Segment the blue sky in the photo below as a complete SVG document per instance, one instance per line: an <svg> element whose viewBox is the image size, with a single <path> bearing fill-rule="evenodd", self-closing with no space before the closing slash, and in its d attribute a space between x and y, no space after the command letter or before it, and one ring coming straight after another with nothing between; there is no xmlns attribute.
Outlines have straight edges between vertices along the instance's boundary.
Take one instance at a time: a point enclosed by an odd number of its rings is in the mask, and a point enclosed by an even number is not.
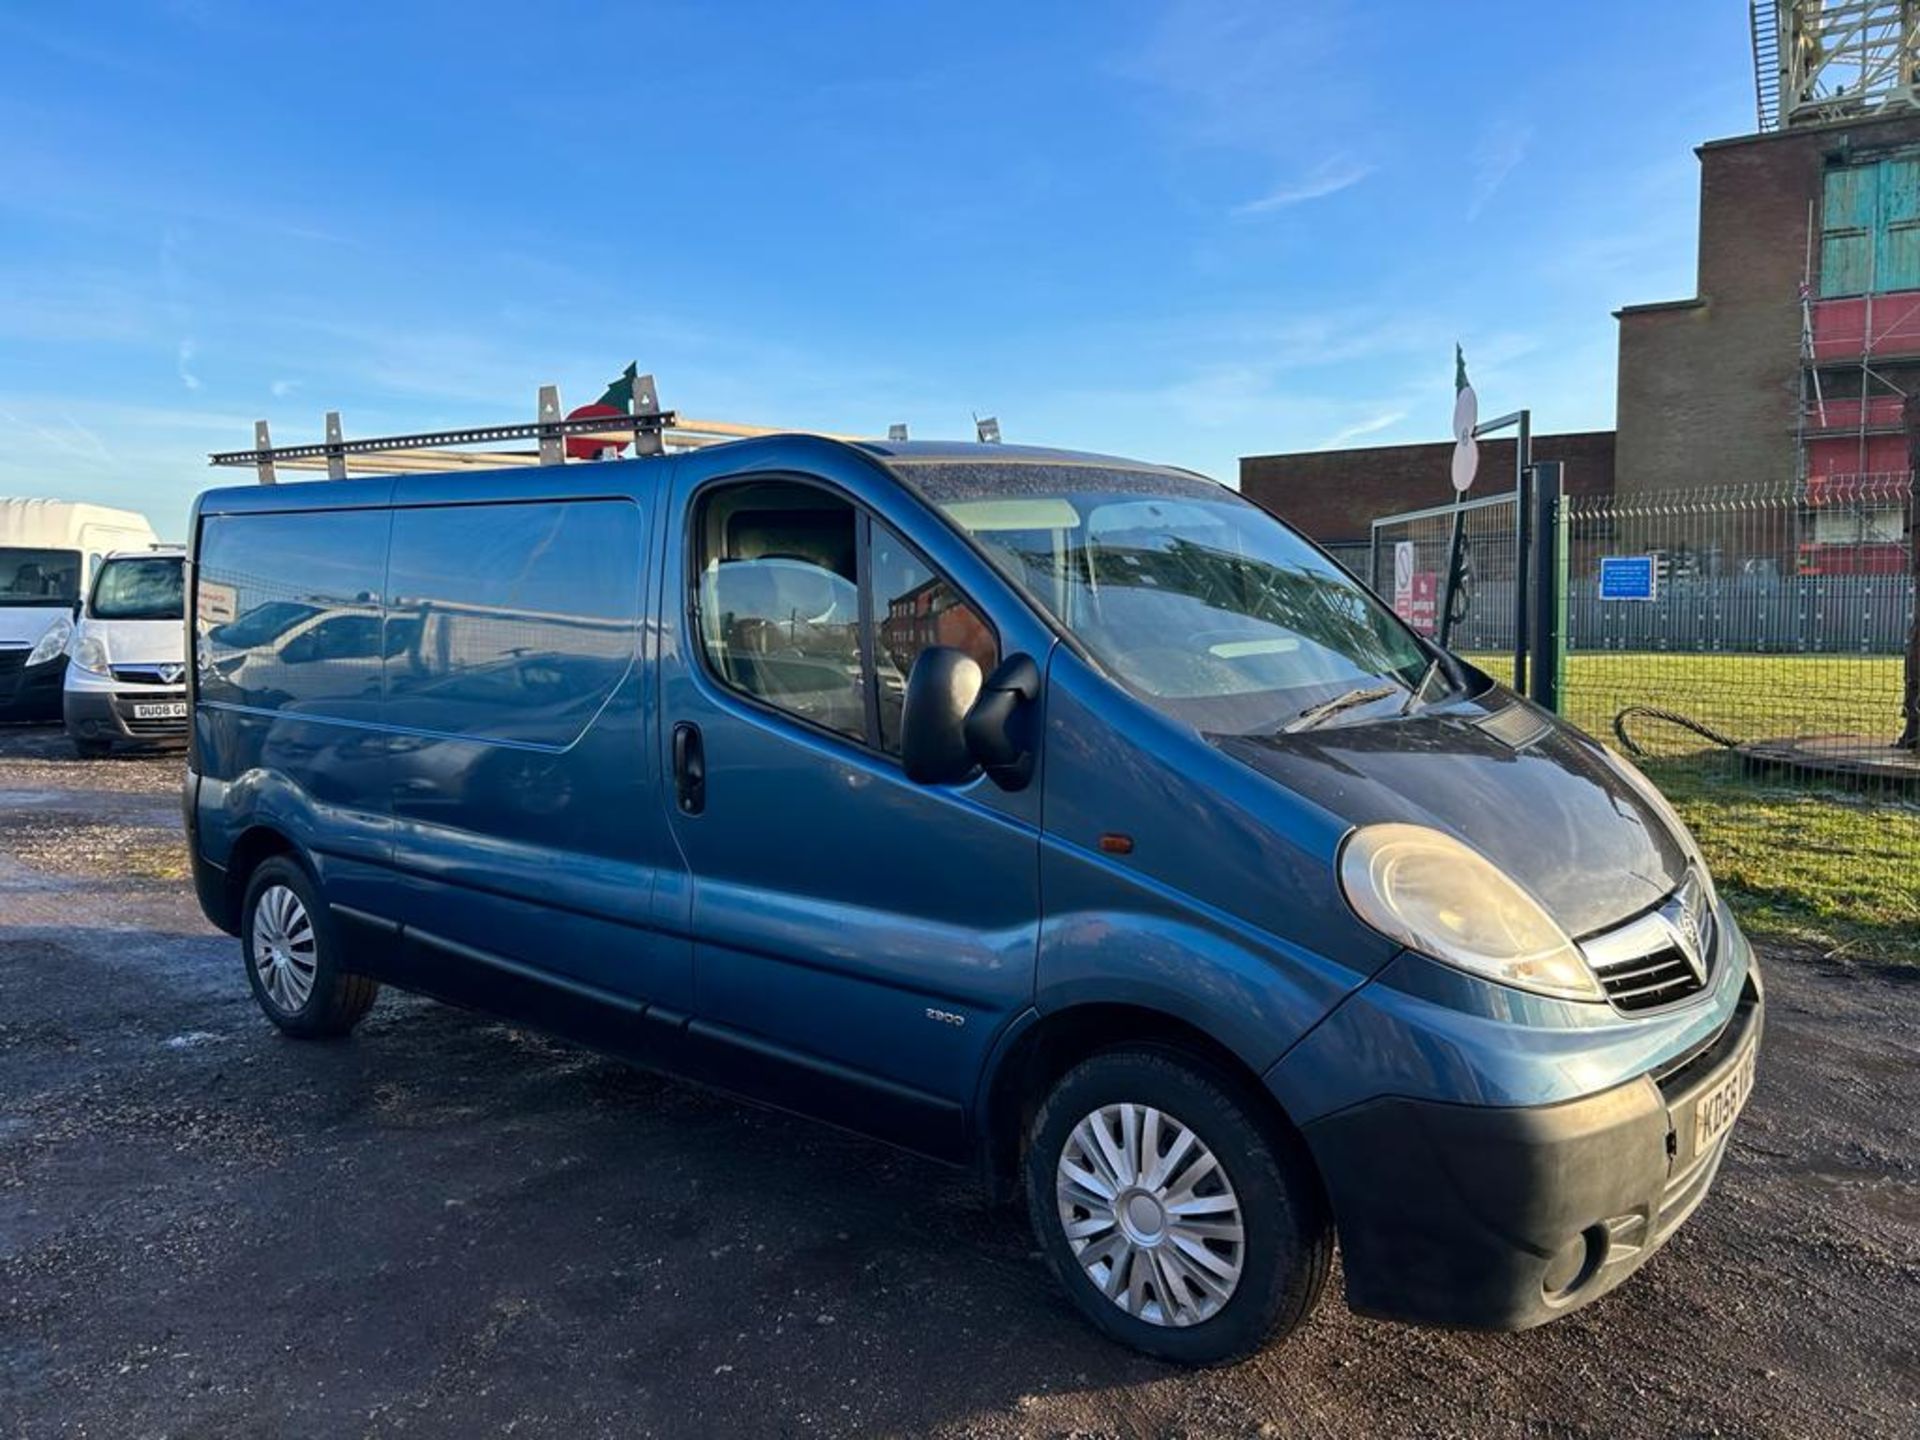
<svg viewBox="0 0 1920 1440"><path fill-rule="evenodd" d="M1485 414L1530 404L1542 429L1605 427L1613 417L1616 306L1692 294L1698 142L1753 127L1743 5L1212 1L1088 5L603 5L35 4L0 12L0 491L132 503L177 535L209 449L246 446L260 416L283 442L315 438L329 407L359 433L522 418L543 380L584 402L631 357L659 375L663 402L689 415L872 434L905 420L917 437L969 435L973 410L999 415L1008 440L1119 451L1232 477L1239 454L1443 437L1451 410L1452 342L1463 341Z"/></svg>

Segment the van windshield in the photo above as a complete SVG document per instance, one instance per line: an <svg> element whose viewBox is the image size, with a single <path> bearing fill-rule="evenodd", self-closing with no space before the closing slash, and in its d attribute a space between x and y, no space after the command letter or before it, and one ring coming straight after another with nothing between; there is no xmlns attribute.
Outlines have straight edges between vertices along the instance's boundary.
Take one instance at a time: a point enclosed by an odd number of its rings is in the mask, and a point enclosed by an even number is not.
<svg viewBox="0 0 1920 1440"><path fill-rule="evenodd" d="M1079 464L896 461L904 478L979 543L1000 569L1074 636L1115 678L1153 705L1207 733L1272 733L1314 722L1316 709L1376 717L1404 706L1427 674L1430 656L1401 622L1352 577L1266 512L1212 482L1174 472L1097 468Z"/></svg>
<svg viewBox="0 0 1920 1440"><path fill-rule="evenodd" d="M0 547L0 606L70 606L78 600L82 556L76 551L6 547Z"/></svg>
<svg viewBox="0 0 1920 1440"><path fill-rule="evenodd" d="M91 613L94 618L105 620L146 620L177 621L183 619L183 566L178 556L111 558L101 566L94 584Z"/></svg>

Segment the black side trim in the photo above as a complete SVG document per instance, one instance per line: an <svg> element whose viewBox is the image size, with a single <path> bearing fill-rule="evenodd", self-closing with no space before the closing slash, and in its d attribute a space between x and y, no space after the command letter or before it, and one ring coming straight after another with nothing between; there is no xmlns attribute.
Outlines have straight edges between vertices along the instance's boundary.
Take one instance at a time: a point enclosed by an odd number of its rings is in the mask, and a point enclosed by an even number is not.
<svg viewBox="0 0 1920 1440"><path fill-rule="evenodd" d="M696 1038L735 1047L744 1052L801 1068L831 1079L860 1084L907 1102L950 1111L957 1115L963 1110L959 1103L820 1057L771 1042L742 1031L700 1020L691 1020L686 1026L688 1033Z"/></svg>
<svg viewBox="0 0 1920 1440"><path fill-rule="evenodd" d="M687 1073L710 1084L786 1111L822 1121L951 1163L964 1163L969 1155L965 1108L960 1103L733 1029L695 1019L686 1026Z"/></svg>
<svg viewBox="0 0 1920 1440"><path fill-rule="evenodd" d="M397 936L401 933L402 928L398 923L384 917L334 902L329 902L329 909L337 917L388 935Z"/></svg>
<svg viewBox="0 0 1920 1440"><path fill-rule="evenodd" d="M605 1006L637 1018L645 1013L648 1007L644 1002L598 986L523 963L495 953L474 947L410 926L395 925L393 931L410 941L461 959L499 971L521 980L550 986L574 998Z"/></svg>

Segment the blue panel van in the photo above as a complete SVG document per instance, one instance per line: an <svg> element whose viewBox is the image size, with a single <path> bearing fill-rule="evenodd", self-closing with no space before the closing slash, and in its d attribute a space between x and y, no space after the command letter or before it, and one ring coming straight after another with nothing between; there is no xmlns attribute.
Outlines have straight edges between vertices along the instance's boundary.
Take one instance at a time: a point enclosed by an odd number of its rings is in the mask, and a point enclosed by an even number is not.
<svg viewBox="0 0 1920 1440"><path fill-rule="evenodd" d="M265 1015L291 1036L344 1036L388 984L508 1016L646 1065L979 1169L999 1194L1022 1192L1043 1253L1082 1313L1113 1338L1174 1361L1209 1364L1247 1353L1302 1322L1324 1289L1336 1240L1352 1306L1402 1321L1515 1330L1560 1316L1619 1285L1702 1203L1752 1085L1764 1003L1754 957L1680 819L1630 764L1413 632L1322 552L1224 487L1167 467L1035 449L779 436L648 459L210 490L195 507L190 562L192 748L185 800L199 903L242 943L246 977Z"/></svg>

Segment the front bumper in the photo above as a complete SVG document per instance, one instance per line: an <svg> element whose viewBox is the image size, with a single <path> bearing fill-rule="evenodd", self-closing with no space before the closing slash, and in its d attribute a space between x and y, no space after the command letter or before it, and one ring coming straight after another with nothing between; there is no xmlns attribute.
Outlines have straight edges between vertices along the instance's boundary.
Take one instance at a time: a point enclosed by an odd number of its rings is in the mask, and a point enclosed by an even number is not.
<svg viewBox="0 0 1920 1440"><path fill-rule="evenodd" d="M68 662L64 654L38 665L28 666L24 662L28 651L23 648L0 649L0 721L42 721L58 719L61 713L62 686Z"/></svg>
<svg viewBox="0 0 1920 1440"><path fill-rule="evenodd" d="M80 684L80 671L70 676L61 702L67 734L81 739L145 745L184 744L188 739L189 719L185 716L165 719L139 716L136 707L160 704L186 704L185 688L146 686L118 688L103 683Z"/></svg>
<svg viewBox="0 0 1920 1440"><path fill-rule="evenodd" d="M1629 1277L1700 1204L1717 1173L1729 1139L1726 1132L1695 1154L1695 1109L1757 1050L1764 1020L1764 996L1757 969L1749 968L1734 1012L1719 1031L1677 1063L1592 1095L1547 1106L1496 1107L1388 1097L1352 1106L1302 1127L1328 1188L1340 1240L1350 1303L1357 1311L1417 1323L1506 1330L1532 1327L1595 1299Z"/></svg>

